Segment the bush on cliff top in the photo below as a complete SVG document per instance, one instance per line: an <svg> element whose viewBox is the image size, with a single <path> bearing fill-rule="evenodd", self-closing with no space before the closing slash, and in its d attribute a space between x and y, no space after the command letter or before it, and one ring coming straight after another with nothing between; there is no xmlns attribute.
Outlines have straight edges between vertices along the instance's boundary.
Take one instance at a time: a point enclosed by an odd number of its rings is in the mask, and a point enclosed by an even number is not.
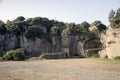
<svg viewBox="0 0 120 80"><path fill-rule="evenodd" d="M28 38L35 38L36 37L41 38L44 33L43 32L40 28L35 26L36 27L33 26L31 27L29 27L27 31L25 33L25 37Z"/></svg>
<svg viewBox="0 0 120 80"><path fill-rule="evenodd" d="M5 34L6 30L5 23L4 22L0 20L0 34Z"/></svg>
<svg viewBox="0 0 120 80"><path fill-rule="evenodd" d="M20 49L15 49L17 50L13 50L7 51L5 55L3 56L5 60L16 60L14 61L24 60L25 57L24 52L24 51Z"/></svg>

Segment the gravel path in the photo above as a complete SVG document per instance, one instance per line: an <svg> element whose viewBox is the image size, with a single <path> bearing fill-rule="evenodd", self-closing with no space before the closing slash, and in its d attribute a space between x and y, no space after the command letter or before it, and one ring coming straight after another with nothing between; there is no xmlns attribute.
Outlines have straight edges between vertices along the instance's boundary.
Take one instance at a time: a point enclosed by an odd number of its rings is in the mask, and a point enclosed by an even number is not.
<svg viewBox="0 0 120 80"><path fill-rule="evenodd" d="M62 59L60 60L44 60L22 61L16 61L0 62L0 80L120 80L120 63L117 63L113 61L104 61L100 60L84 59Z"/></svg>

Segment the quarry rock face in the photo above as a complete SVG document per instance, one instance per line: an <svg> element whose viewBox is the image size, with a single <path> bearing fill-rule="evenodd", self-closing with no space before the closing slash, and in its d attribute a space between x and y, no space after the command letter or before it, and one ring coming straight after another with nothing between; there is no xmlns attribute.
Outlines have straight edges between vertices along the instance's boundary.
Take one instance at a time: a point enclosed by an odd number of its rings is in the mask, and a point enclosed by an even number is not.
<svg viewBox="0 0 120 80"><path fill-rule="evenodd" d="M10 34L6 34L2 35L1 33L0 37L0 54L2 54L9 50L20 48L22 48L26 51L28 55L33 56L38 56L42 54L43 53L58 53L63 52L67 53L69 57L75 56L84 57L88 57L95 53L98 53L99 51L100 57L105 57L106 55L110 58L117 57L115 56L120 56L120 29L112 29L111 27L105 32L107 33L102 33L100 34L100 38L89 41L85 41L82 39L85 39L87 34L85 34L79 33L81 34L67 35L62 36L60 35L51 35L50 37L51 41L48 40L43 38L42 39L35 37L37 38L32 39L28 39L23 35L18 36ZM102 46L102 50L97 49L97 48L101 48Z"/></svg>
<svg viewBox="0 0 120 80"><path fill-rule="evenodd" d="M3 53L5 51L17 48L19 47L19 37L17 37L14 35L4 34L6 35L0 35L0 53Z"/></svg>
<svg viewBox="0 0 120 80"><path fill-rule="evenodd" d="M62 44L61 40L61 36L59 35L53 35L52 38L52 52L54 53L61 52L61 44Z"/></svg>
<svg viewBox="0 0 120 80"><path fill-rule="evenodd" d="M87 34L79 33L81 34L67 35L63 36L62 41L62 52L67 52L68 53L70 57L76 56L83 57L90 57L91 55L92 54L98 52L98 50L89 50L88 52L88 49L92 49L100 46L97 46L100 44L100 40L85 41L85 39L87 36Z"/></svg>
<svg viewBox="0 0 120 80"><path fill-rule="evenodd" d="M108 56L110 58L117 57L115 56L120 56L120 29L119 28L115 29L114 29L110 27L109 27L104 35L104 33L101 34L101 42L103 45L103 50L99 51L100 56L103 57Z"/></svg>
<svg viewBox="0 0 120 80"><path fill-rule="evenodd" d="M90 57L95 54L98 53L100 46L101 48L101 43L99 39L93 39L95 40L87 41L84 43L85 56L87 57Z"/></svg>
<svg viewBox="0 0 120 80"><path fill-rule="evenodd" d="M79 56L83 57L87 57L87 53L85 51L85 42L83 41L79 41L77 46L78 48L78 52L80 53Z"/></svg>
<svg viewBox="0 0 120 80"><path fill-rule="evenodd" d="M84 57L88 57L87 53L88 54L90 54L93 52L89 53L91 52L86 52L86 49L93 47L93 43L91 44L87 43L81 39L85 38L85 35L81 34L77 35L79 34L75 35L66 35L65 37L60 35L52 35L51 37L51 41L48 40L43 38L44 39L37 38L37 37L33 39L28 39L23 35L17 36L9 34L4 34L6 35L0 35L0 54L1 54L9 50L20 48L22 48L26 51L28 55L33 56L38 56L42 54L43 53L58 53L63 52L67 53L69 57L75 56Z"/></svg>
<svg viewBox="0 0 120 80"><path fill-rule="evenodd" d="M84 44L85 43L81 40L82 38L80 37L85 37L81 34L78 35L78 34L74 35L66 35L62 36L62 52L64 52L68 53L69 57L70 57L74 56L85 57Z"/></svg>
<svg viewBox="0 0 120 80"><path fill-rule="evenodd" d="M35 56L39 55L44 52L50 52L51 44L51 43L46 42L48 41L44 41L38 38L32 39L26 39L25 37L21 37L21 47L25 49L27 53L29 53L31 56Z"/></svg>
<svg viewBox="0 0 120 80"><path fill-rule="evenodd" d="M4 50L4 41L3 43L4 40L5 35L4 37L4 35L0 35L0 54L2 54Z"/></svg>
<svg viewBox="0 0 120 80"><path fill-rule="evenodd" d="M47 28L44 26L36 25L34 26L30 26L30 28L26 31L28 32L21 33L18 35L19 34L10 33L0 34L0 54L4 54L7 51L20 48L24 49L26 53L26 55L33 56L38 56L42 54L43 53L48 53L48 54L50 53L51 55L55 53L55 54L63 52L63 53L67 53L67 56L70 57L76 56L81 57L89 57L89 54L91 54L95 52L96 51L87 51L87 49L94 48L96 42L93 41L91 44L91 42L87 42L85 41L87 36L89 35L84 32L80 32L78 33L76 28L75 27L70 29L67 34L63 35L61 35L62 33L58 28L54 26L55 27L51 28L51 33L47 32ZM41 31L42 32L37 31L35 32L37 33L33 32L33 36L32 34L32 30L35 29L35 30L33 31L37 30L36 29L40 29ZM38 34L39 32L39 36ZM26 35L27 33L27 37ZM61 55L60 53L59 55Z"/></svg>
<svg viewBox="0 0 120 80"><path fill-rule="evenodd" d="M69 50L69 55L72 56L80 54L78 51L77 44L78 46L79 36L77 35L69 35L68 38Z"/></svg>
<svg viewBox="0 0 120 80"><path fill-rule="evenodd" d="M54 53L61 52L61 37L59 36L52 36L51 39L52 37L52 42L49 41L45 39L41 39L37 38L33 39L26 39L25 37L21 37L21 47L25 49L27 52L28 53L32 54L31 53L34 55L39 55L43 53Z"/></svg>
<svg viewBox="0 0 120 80"><path fill-rule="evenodd" d="M0 35L0 54L4 53L6 51L19 48L24 48L27 53L32 56L36 56L41 54L44 53L52 53L52 52L54 53L61 52L61 37L59 36L52 36L51 38L52 42L49 41L45 39L41 39L36 37L35 39L29 39L25 38L25 37L24 35L18 36L13 35L9 34L4 34L6 35Z"/></svg>

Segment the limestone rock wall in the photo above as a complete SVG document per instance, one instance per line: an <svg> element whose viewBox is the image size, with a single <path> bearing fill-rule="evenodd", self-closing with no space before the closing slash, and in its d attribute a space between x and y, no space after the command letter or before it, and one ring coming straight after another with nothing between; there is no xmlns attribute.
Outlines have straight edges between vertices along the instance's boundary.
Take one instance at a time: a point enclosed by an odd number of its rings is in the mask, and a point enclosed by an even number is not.
<svg viewBox="0 0 120 80"><path fill-rule="evenodd" d="M4 34L6 35L0 35L0 54L1 54L6 51L9 50L14 49L18 47L19 47L19 38L14 35Z"/></svg>
<svg viewBox="0 0 120 80"><path fill-rule="evenodd" d="M42 53L50 53L54 52L52 53L57 52L55 53L60 52L61 52L61 41L60 36L55 36L51 37L52 42L51 42L46 39L40 39L36 37L35 39L28 39L23 36L24 35L18 36L17 36L9 34L4 34L6 35L0 35L0 54L2 54L7 51L13 49L21 48L25 49L26 52L32 56L36 56L41 54Z"/></svg>
<svg viewBox="0 0 120 80"><path fill-rule="evenodd" d="M69 38L68 43L69 41L69 52L70 56L73 56L78 54L78 51L77 44L79 40L79 36L77 35L69 35L68 38Z"/></svg>
<svg viewBox="0 0 120 80"><path fill-rule="evenodd" d="M25 51L29 54L27 55L34 56L38 56L43 53L55 53L64 52L68 53L68 56L73 57L71 56L87 57L89 53L90 54L94 53L92 50L92 52L90 51L86 52L86 49L97 47L95 45L96 42L92 41L94 42L88 42L86 43L83 39L87 36L82 34L66 35L65 37L60 35L51 35L50 37L51 41L47 40L49 39L41 38L43 39L37 38L37 37L33 39L29 39L25 38L25 36L24 35L18 36L13 35L9 34L4 34L6 35L0 35L0 54L1 54L9 50L14 49L21 48L25 49ZM100 43L96 44L96 45L100 45L98 44Z"/></svg>
<svg viewBox="0 0 120 80"><path fill-rule="evenodd" d="M105 57L106 55L110 58L117 57L115 56L120 56L120 29L118 28L119 29L114 29L110 27L109 27L107 31L106 30L106 34L102 33L101 36L101 41L103 44L103 48L104 46L103 50L99 51L99 53L101 57Z"/></svg>
<svg viewBox="0 0 120 80"><path fill-rule="evenodd" d="M21 36L21 48L24 48L26 51L28 53L32 56L36 56L42 54L40 53L52 52L51 47L52 49L52 43L48 43L50 42L37 38L33 39L27 39L23 36L22 38Z"/></svg>
<svg viewBox="0 0 120 80"><path fill-rule="evenodd" d="M52 52L54 53L61 52L61 44L62 44L61 40L61 36L59 35L53 35L52 38L52 47L53 45Z"/></svg>
<svg viewBox="0 0 120 80"><path fill-rule="evenodd" d="M62 52L67 52L68 53L70 57L75 56L84 57L88 57L94 53L97 53L99 51L97 50L91 50L87 51L87 50L93 48L91 49L99 47L100 43L100 40L98 39L90 41L87 41L86 43L85 39L87 38L87 35L82 33L81 34L67 35L66 37L66 35L62 37Z"/></svg>
<svg viewBox="0 0 120 80"><path fill-rule="evenodd" d="M83 57L87 57L87 55L85 51L85 42L83 41L79 41L77 47L78 45L78 52L80 53L79 56Z"/></svg>
<svg viewBox="0 0 120 80"><path fill-rule="evenodd" d="M0 54L2 54L4 50L4 46L3 48L4 45L4 41L3 43L4 39L5 36L4 35L0 35Z"/></svg>

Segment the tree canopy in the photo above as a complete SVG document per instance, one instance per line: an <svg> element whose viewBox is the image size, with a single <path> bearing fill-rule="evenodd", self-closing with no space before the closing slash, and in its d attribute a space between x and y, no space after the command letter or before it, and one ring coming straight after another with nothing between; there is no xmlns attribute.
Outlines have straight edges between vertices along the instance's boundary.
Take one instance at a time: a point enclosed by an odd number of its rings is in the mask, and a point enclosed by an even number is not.
<svg viewBox="0 0 120 80"><path fill-rule="evenodd" d="M90 25L95 26L98 31L103 31L107 29L106 25L105 25L100 21L97 20L95 21Z"/></svg>
<svg viewBox="0 0 120 80"><path fill-rule="evenodd" d="M39 27L35 26L32 26L28 28L25 33L25 37L28 38L35 38L36 37L41 38L44 33L43 32Z"/></svg>
<svg viewBox="0 0 120 80"><path fill-rule="evenodd" d="M6 28L4 22L0 20L0 34L5 34L6 30Z"/></svg>
<svg viewBox="0 0 120 80"><path fill-rule="evenodd" d="M109 14L109 18L108 16L110 24L112 27L113 28L120 28L120 8L118 8L117 11L115 11L112 9Z"/></svg>
<svg viewBox="0 0 120 80"><path fill-rule="evenodd" d="M106 25L104 25L101 21L97 20L95 21L91 24L87 23L89 22L83 21L83 22L79 24L71 23L66 23L55 20L49 20L48 18L42 17L37 17L25 19L23 16L18 16L15 20L11 21L8 20L5 24L4 22L0 20L0 34L6 34L4 33L12 34L18 36L24 34L27 36L25 37L40 37L42 33L43 34L44 34L42 30L41 27L47 30L48 31L45 31L47 35L52 34L56 34L54 33L58 34L59 33L60 35L62 31L62 34L73 34L88 33L90 32L89 27L94 26L96 26L96 29L101 32L102 31L107 29ZM120 26L120 8L118 9L116 10L118 11L111 10L109 14L109 19L110 25L114 28L119 28Z"/></svg>
<svg viewBox="0 0 120 80"><path fill-rule="evenodd" d="M24 21L26 19L22 16L20 16L18 17L13 21Z"/></svg>

